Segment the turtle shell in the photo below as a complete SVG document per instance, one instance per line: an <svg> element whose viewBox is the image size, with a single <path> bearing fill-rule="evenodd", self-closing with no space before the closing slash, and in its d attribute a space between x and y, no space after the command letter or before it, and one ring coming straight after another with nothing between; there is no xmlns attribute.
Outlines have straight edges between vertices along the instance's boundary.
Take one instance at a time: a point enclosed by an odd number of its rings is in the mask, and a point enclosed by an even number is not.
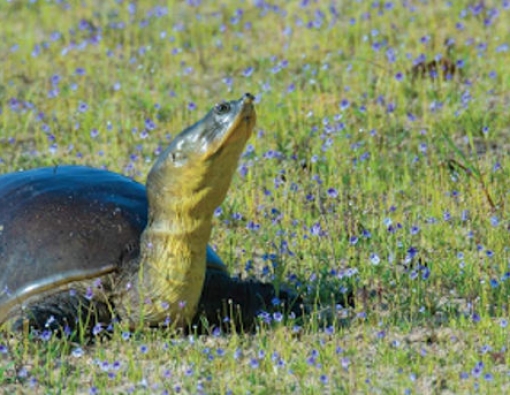
<svg viewBox="0 0 510 395"><path fill-rule="evenodd" d="M138 254L140 236L147 223L147 198L144 186L122 175L108 171L80 166L60 166L52 168L43 168L7 174L0 176L0 323L4 321L13 307L21 305L28 299L34 300L38 295L74 281L93 278L118 270L125 254ZM207 250L207 267L226 271L226 266L208 245Z"/></svg>

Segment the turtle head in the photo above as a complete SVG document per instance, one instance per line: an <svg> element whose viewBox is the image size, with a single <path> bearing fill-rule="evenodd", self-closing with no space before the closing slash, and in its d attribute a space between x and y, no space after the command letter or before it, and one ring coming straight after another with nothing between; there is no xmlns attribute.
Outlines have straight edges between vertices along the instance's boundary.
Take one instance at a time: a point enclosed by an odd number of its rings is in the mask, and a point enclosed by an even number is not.
<svg viewBox="0 0 510 395"><path fill-rule="evenodd" d="M218 103L198 122L182 131L171 143L158 159L150 172L147 184L150 204L161 206L170 205L177 210L181 206L194 210L198 209L205 214L212 214L213 210L223 201L238 163L239 158L254 127L256 120L256 116L253 104L254 98L251 94L247 93L238 100ZM151 195L156 198L156 202L152 201Z"/></svg>

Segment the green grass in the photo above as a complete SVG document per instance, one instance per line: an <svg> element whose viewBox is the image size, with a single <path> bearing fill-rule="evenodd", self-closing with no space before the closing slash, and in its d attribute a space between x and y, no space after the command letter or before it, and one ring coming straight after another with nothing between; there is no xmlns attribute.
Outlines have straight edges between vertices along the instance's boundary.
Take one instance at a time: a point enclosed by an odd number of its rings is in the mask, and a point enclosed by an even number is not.
<svg viewBox="0 0 510 395"><path fill-rule="evenodd" d="M0 173L63 163L85 164L125 173L143 182L158 149L217 102L249 92L257 95L258 124L252 151L241 159L248 174L236 177L215 225L212 241L233 273L244 272L248 261L254 261L252 275L299 288L309 303L321 300L316 312L297 328L293 322L262 325L255 335L180 337L164 331L144 331L124 340L120 327L111 340L90 346L53 339L45 341L0 331L0 389L5 393L184 393L231 394L320 393L443 394L508 393L508 297L510 293L508 193L510 135L508 109L510 87L508 25L509 12L502 2L485 2L485 9L470 8L471 1L436 1L404 7L397 1L391 10L368 1L338 1L336 18L327 2L276 1L272 7L257 7L258 2L207 2L195 7L183 2L139 2L131 14L127 2L89 1L67 3L14 1L0 4ZM458 65L451 80L412 77L413 61L422 53L429 63L438 53ZM352 288L357 307L337 311L333 307L342 287ZM143 134L147 118L156 123L155 129ZM275 253L276 268L263 256ZM250 220L261 226L256 231L246 228ZM444 43L449 38L455 42L449 51Z"/></svg>

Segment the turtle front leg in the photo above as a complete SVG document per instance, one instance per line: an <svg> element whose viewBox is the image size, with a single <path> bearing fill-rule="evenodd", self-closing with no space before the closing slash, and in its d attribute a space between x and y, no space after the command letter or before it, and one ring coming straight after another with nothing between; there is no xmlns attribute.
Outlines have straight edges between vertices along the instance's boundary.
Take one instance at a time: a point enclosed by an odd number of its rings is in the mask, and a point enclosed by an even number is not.
<svg viewBox="0 0 510 395"><path fill-rule="evenodd" d="M290 308L299 315L302 313L300 301L290 293L283 291L277 296L274 285L255 280L241 280L233 278L223 271L208 269L194 324L202 330L220 327L229 330L234 326L236 330L249 331L254 330L258 315L262 312L274 310L274 301L276 297L282 301L288 310Z"/></svg>
<svg viewBox="0 0 510 395"><path fill-rule="evenodd" d="M77 334L82 331L85 336L91 335L95 332L99 332L112 322L112 308L107 302L90 299L79 293L71 294L67 291L63 291L56 294L47 296L33 304L30 304L16 315L13 321L13 330L21 330L27 327L42 332L46 330L53 332L57 331L64 335Z"/></svg>

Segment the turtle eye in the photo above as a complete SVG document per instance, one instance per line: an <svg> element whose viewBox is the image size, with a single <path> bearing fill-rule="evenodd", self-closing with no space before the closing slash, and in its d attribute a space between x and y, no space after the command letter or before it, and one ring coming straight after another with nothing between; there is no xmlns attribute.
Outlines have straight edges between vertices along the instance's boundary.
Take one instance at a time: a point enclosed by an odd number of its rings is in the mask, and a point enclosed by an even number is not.
<svg viewBox="0 0 510 395"><path fill-rule="evenodd" d="M216 114L224 114L230 111L230 107L229 103L225 102L223 102L215 105L214 109Z"/></svg>

